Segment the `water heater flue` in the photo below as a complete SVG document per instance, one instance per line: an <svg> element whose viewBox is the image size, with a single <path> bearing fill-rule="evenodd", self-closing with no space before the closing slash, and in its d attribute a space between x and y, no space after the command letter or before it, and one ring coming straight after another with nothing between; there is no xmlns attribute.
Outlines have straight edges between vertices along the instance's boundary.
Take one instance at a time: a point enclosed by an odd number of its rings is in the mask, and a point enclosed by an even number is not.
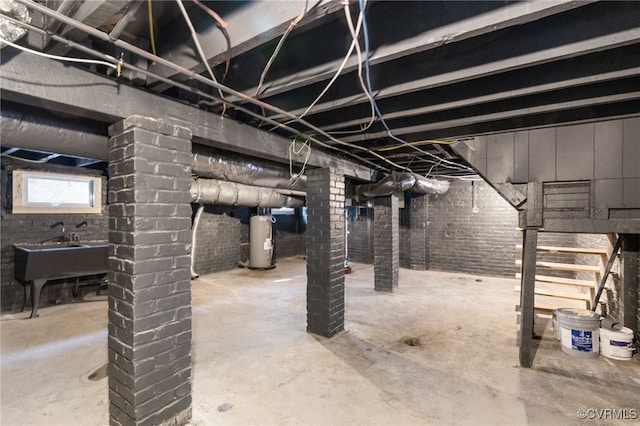
<svg viewBox="0 0 640 426"><path fill-rule="evenodd" d="M275 267L273 256L274 244L272 229L273 220L271 215L257 215L250 218L250 241L249 263L248 267L252 269L270 269Z"/></svg>

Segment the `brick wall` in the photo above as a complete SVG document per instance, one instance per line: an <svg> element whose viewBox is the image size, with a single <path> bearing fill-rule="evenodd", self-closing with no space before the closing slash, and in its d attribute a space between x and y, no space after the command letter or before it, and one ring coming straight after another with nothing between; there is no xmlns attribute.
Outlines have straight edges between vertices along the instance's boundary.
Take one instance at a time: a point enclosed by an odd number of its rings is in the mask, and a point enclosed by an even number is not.
<svg viewBox="0 0 640 426"><path fill-rule="evenodd" d="M249 257L249 218L254 209L246 207L206 206L199 221L196 243L194 270L200 275L237 268L240 262L246 262ZM302 219L300 209L293 215L276 215L276 222L273 226L273 230L276 240L276 258L281 258L301 255L305 254L305 224ZM194 215L197 206L193 205Z"/></svg>
<svg viewBox="0 0 640 426"><path fill-rule="evenodd" d="M522 243L518 226L517 213L494 189L484 182L472 182L453 181L449 191L442 195L428 195L427 269L495 276L513 277L518 270L514 261L521 256L514 246ZM355 262L372 263L372 258L361 255L369 243L369 235L371 216L360 215L359 222L350 215L349 255ZM405 202L405 208L400 209L400 267L410 267L411 255L410 237L412 232L411 223L410 202ZM570 234L539 233L539 245L572 246L575 242L575 236ZM540 260L571 263L574 259L573 255L546 253L540 253ZM574 273L567 271L546 271L547 274L569 277L574 277ZM472 197L474 191L477 211L473 212Z"/></svg>
<svg viewBox="0 0 640 426"><path fill-rule="evenodd" d="M404 208L400 208L399 213L400 220L399 225L399 242L400 240L399 257L400 267L405 268L411 268L411 231L412 233L411 224L411 212L410 197L405 197Z"/></svg>
<svg viewBox="0 0 640 426"><path fill-rule="evenodd" d="M374 223L373 230L374 234L373 238L374 242L374 289L377 291L385 291L392 292L398 287L399 279L399 197L395 194L388 197L383 197L377 198L374 202Z"/></svg>
<svg viewBox="0 0 640 426"><path fill-rule="evenodd" d="M344 329L344 251L345 221L344 212L345 190L344 177L331 168L314 169L309 172L307 185L308 225L306 236L307 256L307 331L321 336L330 337Z"/></svg>
<svg viewBox="0 0 640 426"><path fill-rule="evenodd" d="M106 208L107 193L106 186L106 178L103 177L102 214L11 214L11 192L9 174L14 168L96 176L103 175L100 171L46 164L40 165L30 164L3 158L1 180L3 195L1 213L1 311L6 312L21 309L23 301L23 286L14 279L14 244L51 242L56 241L70 232L77 233L81 241L106 241L108 237L108 216ZM45 285L41 294L40 307L73 301L71 280L57 280ZM90 292L96 292L97 284L80 287L79 298ZM64 226L50 227L57 222L63 222Z"/></svg>
<svg viewBox="0 0 640 426"><path fill-rule="evenodd" d="M357 207L348 207L348 222L347 224L349 233L348 236L348 257L350 261L360 263L373 263L373 255L371 247L370 233L373 211L371 208Z"/></svg>
<svg viewBox="0 0 640 426"><path fill-rule="evenodd" d="M195 261L194 268L199 275L236 268L240 261L246 261L248 257L248 249L249 235L248 230L250 209L219 206L206 206L200 218L196 239ZM197 205L192 207L196 209Z"/></svg>
<svg viewBox="0 0 640 426"><path fill-rule="evenodd" d="M189 187L191 182L191 130L134 115L109 127L109 241L110 245L109 268L108 354L109 364L109 412L111 425L132 425L185 424L191 416L191 286L190 282L191 214Z"/></svg>
<svg viewBox="0 0 640 426"><path fill-rule="evenodd" d="M302 219L300 209L295 209L294 214L286 215L274 215L276 222L273 226L273 234L275 239L276 249L276 259L288 257L305 255L305 235L306 225Z"/></svg>
<svg viewBox="0 0 640 426"><path fill-rule="evenodd" d="M522 241L520 234L516 229L518 225L517 212L492 188L484 182L453 181L447 194L429 197L428 235L429 269L476 274L513 277L516 271L515 261L518 256L514 246ZM477 211L473 211L473 194Z"/></svg>

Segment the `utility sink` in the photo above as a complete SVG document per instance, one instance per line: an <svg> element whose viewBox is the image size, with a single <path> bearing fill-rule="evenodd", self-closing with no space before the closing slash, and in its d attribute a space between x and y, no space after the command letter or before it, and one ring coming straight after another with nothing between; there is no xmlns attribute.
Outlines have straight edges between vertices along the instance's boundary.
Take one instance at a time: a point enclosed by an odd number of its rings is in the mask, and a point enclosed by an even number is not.
<svg viewBox="0 0 640 426"><path fill-rule="evenodd" d="M25 284L29 281L31 291L32 311L31 318L37 316L40 293L45 283L50 280L101 274L108 272L108 242L69 243L53 243L38 245L14 245L15 256L14 265L14 276ZM27 286L25 285L25 307L27 298Z"/></svg>

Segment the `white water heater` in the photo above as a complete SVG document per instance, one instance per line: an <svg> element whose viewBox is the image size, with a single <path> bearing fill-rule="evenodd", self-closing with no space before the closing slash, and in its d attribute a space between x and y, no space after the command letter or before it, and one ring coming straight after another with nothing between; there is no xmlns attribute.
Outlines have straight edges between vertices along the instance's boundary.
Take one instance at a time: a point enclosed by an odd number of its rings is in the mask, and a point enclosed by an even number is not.
<svg viewBox="0 0 640 426"><path fill-rule="evenodd" d="M273 249L272 226L272 216L261 216L259 215L250 217L250 236L249 268L264 269L273 267Z"/></svg>

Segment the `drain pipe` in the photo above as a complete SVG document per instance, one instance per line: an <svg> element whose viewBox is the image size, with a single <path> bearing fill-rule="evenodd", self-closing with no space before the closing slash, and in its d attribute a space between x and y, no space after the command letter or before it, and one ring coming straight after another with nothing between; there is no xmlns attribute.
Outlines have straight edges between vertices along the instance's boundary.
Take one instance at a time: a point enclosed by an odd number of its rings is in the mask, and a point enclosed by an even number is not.
<svg viewBox="0 0 640 426"><path fill-rule="evenodd" d="M197 210L192 227L191 255L191 279L197 279L199 276L199 274L195 272L194 268L195 264L196 242L197 230L201 215L204 209L204 204L200 204Z"/></svg>

